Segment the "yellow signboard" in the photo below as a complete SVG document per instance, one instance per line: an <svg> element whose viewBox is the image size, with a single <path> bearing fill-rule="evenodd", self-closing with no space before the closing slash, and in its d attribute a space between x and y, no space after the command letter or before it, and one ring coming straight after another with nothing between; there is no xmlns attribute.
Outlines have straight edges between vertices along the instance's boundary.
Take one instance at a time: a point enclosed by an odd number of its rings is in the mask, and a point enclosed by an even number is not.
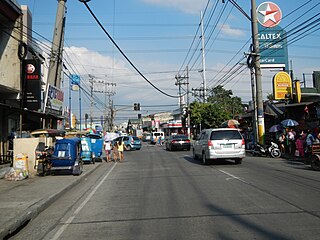
<svg viewBox="0 0 320 240"><path fill-rule="evenodd" d="M278 72L273 78L273 84L274 96L275 100L279 100L292 98L292 81L290 76L288 73L281 71L282 72Z"/></svg>
<svg viewBox="0 0 320 240"><path fill-rule="evenodd" d="M296 98L297 103L300 103L301 101L301 86L300 81L295 81Z"/></svg>

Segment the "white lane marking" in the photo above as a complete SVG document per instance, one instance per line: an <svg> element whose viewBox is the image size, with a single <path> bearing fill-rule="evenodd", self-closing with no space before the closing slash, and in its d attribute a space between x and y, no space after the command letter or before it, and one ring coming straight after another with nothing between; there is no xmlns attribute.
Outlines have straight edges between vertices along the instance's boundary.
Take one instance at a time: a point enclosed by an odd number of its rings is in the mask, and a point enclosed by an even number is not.
<svg viewBox="0 0 320 240"><path fill-rule="evenodd" d="M60 228L56 233L52 239L53 240L57 240L62 234L66 229L72 222L76 216L83 208L92 197L98 189L110 174L116 165L118 163L115 163L109 171L103 178L95 187L86 198L78 207L74 212L68 219Z"/></svg>
<svg viewBox="0 0 320 240"><path fill-rule="evenodd" d="M217 170L219 171L231 177L226 179L226 180L235 179L236 179L244 183L249 184L249 183L241 178L237 177L234 175L222 170Z"/></svg>

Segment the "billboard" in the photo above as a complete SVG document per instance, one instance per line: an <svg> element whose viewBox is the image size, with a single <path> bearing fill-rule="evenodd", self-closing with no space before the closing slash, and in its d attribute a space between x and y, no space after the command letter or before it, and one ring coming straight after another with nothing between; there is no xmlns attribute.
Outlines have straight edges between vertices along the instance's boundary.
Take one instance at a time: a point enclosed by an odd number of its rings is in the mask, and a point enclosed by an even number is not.
<svg viewBox="0 0 320 240"><path fill-rule="evenodd" d="M62 114L63 103L64 99L64 95L63 91L56 87L51 85L48 86L46 105L46 112L53 110L57 111Z"/></svg>

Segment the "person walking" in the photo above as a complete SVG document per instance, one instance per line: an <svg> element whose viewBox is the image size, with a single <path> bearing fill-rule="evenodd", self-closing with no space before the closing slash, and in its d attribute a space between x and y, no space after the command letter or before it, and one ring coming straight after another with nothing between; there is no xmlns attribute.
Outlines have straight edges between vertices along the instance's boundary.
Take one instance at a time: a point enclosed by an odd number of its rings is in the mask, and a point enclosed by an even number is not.
<svg viewBox="0 0 320 240"><path fill-rule="evenodd" d="M285 153L285 144L286 138L284 133L281 133L278 140L281 153Z"/></svg>
<svg viewBox="0 0 320 240"><path fill-rule="evenodd" d="M312 150L312 145L315 140L315 139L313 135L311 130L309 128L307 132L306 143L306 148L305 152L308 158L311 154Z"/></svg>
<svg viewBox="0 0 320 240"><path fill-rule="evenodd" d="M104 147L106 155L106 161L109 162L111 161L110 154L111 156L111 142L107 140L107 141L104 142Z"/></svg>
<svg viewBox="0 0 320 240"><path fill-rule="evenodd" d="M119 143L115 142L112 149L112 153L114 162L118 161L119 152L118 151L118 144Z"/></svg>
<svg viewBox="0 0 320 240"><path fill-rule="evenodd" d="M120 162L124 160L124 153L123 153L126 147L125 146L123 141L121 140L120 140L118 145L119 159Z"/></svg>

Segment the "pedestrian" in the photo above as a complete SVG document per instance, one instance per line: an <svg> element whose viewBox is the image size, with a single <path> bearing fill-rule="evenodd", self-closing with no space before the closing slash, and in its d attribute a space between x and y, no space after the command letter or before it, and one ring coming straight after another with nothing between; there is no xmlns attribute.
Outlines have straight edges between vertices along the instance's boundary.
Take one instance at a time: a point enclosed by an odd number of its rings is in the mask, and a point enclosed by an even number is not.
<svg viewBox="0 0 320 240"><path fill-rule="evenodd" d="M111 161L110 154L111 156L111 142L107 140L107 141L104 142L104 147L106 155L106 161L109 162Z"/></svg>
<svg viewBox="0 0 320 240"><path fill-rule="evenodd" d="M309 156L312 151L312 145L315 140L314 136L313 135L311 130L309 128L307 131L306 143L306 147L305 151L306 155L308 155Z"/></svg>
<svg viewBox="0 0 320 240"><path fill-rule="evenodd" d="M115 142L112 149L112 153L114 162L118 161L119 152L118 151L118 144L119 143Z"/></svg>
<svg viewBox="0 0 320 240"><path fill-rule="evenodd" d="M124 142L121 140L120 139L118 146L119 157L119 161L123 161L124 159L124 153L123 153L126 147L125 146Z"/></svg>
<svg viewBox="0 0 320 240"><path fill-rule="evenodd" d="M303 159L304 155L304 148L305 142L303 136L304 135L300 135L296 141L295 143L296 147L295 154L296 157L302 157Z"/></svg>
<svg viewBox="0 0 320 240"><path fill-rule="evenodd" d="M286 138L284 133L281 133L278 139L279 145L279 146L281 153L285 153L285 144Z"/></svg>
<svg viewBox="0 0 320 240"><path fill-rule="evenodd" d="M295 152L295 138L296 134L294 130L293 132L293 129L290 128L288 132L287 131L287 135L288 145L289 155L293 156Z"/></svg>
<svg viewBox="0 0 320 240"><path fill-rule="evenodd" d="M12 128L10 134L9 132L8 140L9 144L8 145L8 150L13 150L13 144L14 140L16 137L16 133L14 128Z"/></svg>

